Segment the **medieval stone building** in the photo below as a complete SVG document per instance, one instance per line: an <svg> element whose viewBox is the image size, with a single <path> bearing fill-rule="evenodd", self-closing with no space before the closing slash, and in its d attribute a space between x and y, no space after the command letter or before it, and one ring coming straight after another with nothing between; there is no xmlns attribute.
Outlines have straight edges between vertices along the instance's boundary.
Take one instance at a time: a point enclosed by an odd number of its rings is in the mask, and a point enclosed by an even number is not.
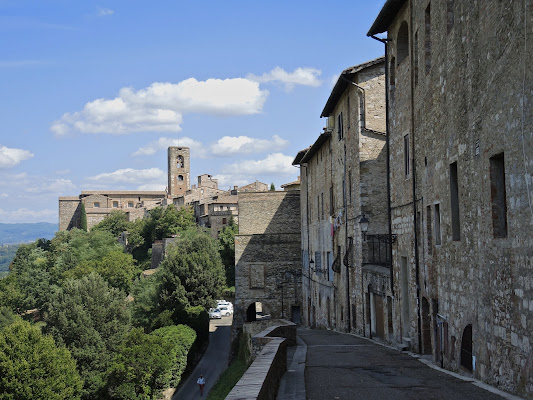
<svg viewBox="0 0 533 400"><path fill-rule="evenodd" d="M438 364L455 371L463 371L500 388L533 399L533 190L532 186L533 154L532 59L533 8L530 1L473 1L388 0L368 33L370 37L386 32L386 47L388 114L388 144L390 151L390 205L392 233L397 236L392 252L394 300L392 306L392 322L395 341L410 346L413 350L432 355Z"/></svg>
<svg viewBox="0 0 533 400"><path fill-rule="evenodd" d="M301 167L301 208L303 275L303 322L311 326L385 337L385 332L390 333L388 324L385 328L382 323L390 318L391 291L390 284L390 258L387 251L387 241L380 242L382 235L387 233L385 126L385 63L383 57L343 70L320 116L328 118L327 126L310 148L300 151L292 163Z"/></svg>
<svg viewBox="0 0 533 400"><path fill-rule="evenodd" d="M84 205L87 218L87 225L88 229L98 224L114 210L120 210L126 213L130 221L144 217L146 212L153 208L171 203L171 198L183 195L189 189L190 175L190 153L188 147L168 147L168 186L167 191L118 191L114 190L106 191L84 191L78 196L65 196L59 197L59 230L68 230L81 227L81 204Z"/></svg>
<svg viewBox="0 0 533 400"><path fill-rule="evenodd" d="M235 310L232 328L234 332L243 326L244 322L251 322L264 318L277 319L281 318L299 322L301 310L301 274L302 268L300 250L300 198L299 191L288 191L246 192L239 194L239 234L235 236L235 294Z"/></svg>

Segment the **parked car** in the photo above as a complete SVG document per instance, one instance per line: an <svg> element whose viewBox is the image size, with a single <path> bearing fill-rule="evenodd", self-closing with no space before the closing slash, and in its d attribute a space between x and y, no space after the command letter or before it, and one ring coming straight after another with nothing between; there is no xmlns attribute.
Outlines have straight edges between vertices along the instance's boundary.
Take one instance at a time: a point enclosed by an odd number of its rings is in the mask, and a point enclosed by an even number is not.
<svg viewBox="0 0 533 400"><path fill-rule="evenodd" d="M211 308L209 311L209 315L210 319L221 319L222 317L222 316L221 312L219 308L214 308L216 309Z"/></svg>
<svg viewBox="0 0 533 400"><path fill-rule="evenodd" d="M232 314L233 314L233 309L228 307L229 306L219 306L218 309L219 309L222 316L228 316Z"/></svg>
<svg viewBox="0 0 533 400"><path fill-rule="evenodd" d="M217 300L217 307L227 307L233 314L233 305L232 303L225 300Z"/></svg>

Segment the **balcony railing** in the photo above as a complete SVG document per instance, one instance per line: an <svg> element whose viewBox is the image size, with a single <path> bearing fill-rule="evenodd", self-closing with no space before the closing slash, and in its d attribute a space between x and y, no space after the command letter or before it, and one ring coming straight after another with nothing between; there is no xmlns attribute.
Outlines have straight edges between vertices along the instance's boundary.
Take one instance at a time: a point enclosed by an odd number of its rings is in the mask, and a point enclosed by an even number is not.
<svg viewBox="0 0 533 400"><path fill-rule="evenodd" d="M376 234L374 235L366 235L365 240L363 243L363 264L370 264L384 266L391 266L390 251L392 244L396 240L396 235L380 234Z"/></svg>

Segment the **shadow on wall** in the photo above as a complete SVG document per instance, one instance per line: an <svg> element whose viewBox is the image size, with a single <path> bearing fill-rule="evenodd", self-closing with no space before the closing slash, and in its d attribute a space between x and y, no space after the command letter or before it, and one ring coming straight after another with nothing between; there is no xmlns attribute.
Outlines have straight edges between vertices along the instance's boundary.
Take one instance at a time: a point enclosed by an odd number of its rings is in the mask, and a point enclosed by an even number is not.
<svg viewBox="0 0 533 400"><path fill-rule="evenodd" d="M299 191L287 191L285 192L273 192L243 193L239 199L239 233L235 238L236 264L236 283L234 327L239 329L244 322L268 318L276 319L281 318L292 319L295 315L299 316L301 305L301 287L300 210Z"/></svg>

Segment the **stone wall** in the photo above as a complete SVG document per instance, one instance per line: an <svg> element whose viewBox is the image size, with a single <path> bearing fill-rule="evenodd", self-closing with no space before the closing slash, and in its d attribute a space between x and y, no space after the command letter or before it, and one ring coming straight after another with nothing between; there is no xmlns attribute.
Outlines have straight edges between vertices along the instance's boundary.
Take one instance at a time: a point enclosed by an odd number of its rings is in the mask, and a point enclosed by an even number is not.
<svg viewBox="0 0 533 400"><path fill-rule="evenodd" d="M527 66L533 57L533 47L526 45L533 36L533 10L523 2L434 2L407 0L388 27L390 80L391 199L393 210L393 232L399 236L393 253L395 290L394 323L398 341L407 336L417 351L433 354L435 361L452 370L470 370L475 377L508 391L533 399L533 323L532 240L531 173L533 166L533 141L529 133L533 124L533 109L530 104L533 70ZM503 166L500 184L491 171L498 162ZM503 234L495 229L503 223Z"/></svg>
<svg viewBox="0 0 533 400"><path fill-rule="evenodd" d="M362 282L363 240L359 221L363 213L369 220L368 234L383 234L387 232L386 164L385 139L385 93L384 60L382 58L346 69L335 86L323 112L323 116L328 116L328 126L301 160L301 193L303 271L303 321L309 326L370 334L371 324L368 318L370 306L367 299L369 287ZM390 295L390 284L386 289Z"/></svg>
<svg viewBox="0 0 533 400"><path fill-rule="evenodd" d="M275 318L298 319L301 306L301 276L299 192L278 192L244 193L239 194L239 234L235 236L236 280L235 309L233 327L234 332L248 320L247 311L256 302L261 302L263 309L263 313ZM252 317L255 319L255 310Z"/></svg>

